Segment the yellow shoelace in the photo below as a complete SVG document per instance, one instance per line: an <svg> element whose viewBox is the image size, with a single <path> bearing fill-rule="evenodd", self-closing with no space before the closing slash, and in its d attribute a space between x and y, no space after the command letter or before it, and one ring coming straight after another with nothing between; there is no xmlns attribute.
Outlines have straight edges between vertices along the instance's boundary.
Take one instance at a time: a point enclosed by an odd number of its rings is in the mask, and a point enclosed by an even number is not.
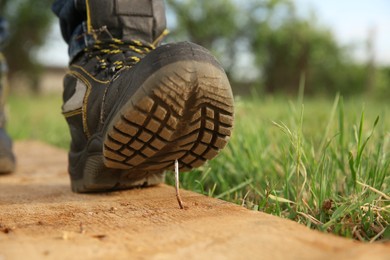
<svg viewBox="0 0 390 260"><path fill-rule="evenodd" d="M103 57L107 57L107 55L114 55L129 52L135 54L129 56L125 55L125 59L114 61L110 64L106 59L99 56L97 56L99 61L99 65L98 65L100 69L107 69L109 65L111 65L109 69L115 71L119 70L124 67L131 67L141 60L141 58L157 47L151 44L146 44L136 40L128 42L113 38L112 40L102 42L98 40L92 48L92 52L96 52L101 53Z"/></svg>

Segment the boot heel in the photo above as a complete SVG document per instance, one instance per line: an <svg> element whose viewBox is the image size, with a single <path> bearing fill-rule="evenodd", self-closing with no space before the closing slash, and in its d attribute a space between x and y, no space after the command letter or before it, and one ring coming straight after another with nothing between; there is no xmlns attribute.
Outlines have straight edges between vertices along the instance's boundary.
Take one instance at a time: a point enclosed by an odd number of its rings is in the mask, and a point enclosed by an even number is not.
<svg viewBox="0 0 390 260"><path fill-rule="evenodd" d="M145 173L141 175L133 174L129 174L129 171L119 171L114 169L110 169L105 166L103 162L102 156L98 155L88 157L84 169L82 179L76 180L71 180L72 191L79 193L95 192L119 190L141 187L153 186L165 182L165 175L162 173Z"/></svg>

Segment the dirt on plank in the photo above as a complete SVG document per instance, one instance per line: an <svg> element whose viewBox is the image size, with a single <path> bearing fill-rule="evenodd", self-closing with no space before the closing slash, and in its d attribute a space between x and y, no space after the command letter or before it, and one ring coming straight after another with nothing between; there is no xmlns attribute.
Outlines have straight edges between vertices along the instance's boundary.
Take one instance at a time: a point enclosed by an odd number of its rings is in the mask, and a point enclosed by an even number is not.
<svg viewBox="0 0 390 260"><path fill-rule="evenodd" d="M281 259L390 259L390 244L365 244L314 231L294 222L259 212L250 211L236 205L187 191L181 191L182 198L186 206L186 210L179 209L173 188L165 185L161 185L151 188L96 194L76 194L71 192L67 170L67 152L35 141L17 142L15 149L18 159L18 168L14 174L0 176L0 259L18 259L22 258L37 259L78 259L130 259L184 259L260 259L264 258Z"/></svg>

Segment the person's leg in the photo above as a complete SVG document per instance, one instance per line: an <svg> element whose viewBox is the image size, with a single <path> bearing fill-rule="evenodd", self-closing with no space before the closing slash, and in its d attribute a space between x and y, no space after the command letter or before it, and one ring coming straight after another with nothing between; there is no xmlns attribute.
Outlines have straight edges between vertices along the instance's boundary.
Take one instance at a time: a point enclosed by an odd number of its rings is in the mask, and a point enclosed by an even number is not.
<svg viewBox="0 0 390 260"><path fill-rule="evenodd" d="M73 10L86 14L84 21L73 27L73 33L65 33L65 39L69 42L71 60L70 69L64 80L63 113L70 127L72 141L69 156L69 170L73 192L86 192L112 190L152 185L162 182L164 170L172 169L176 159L183 171L198 167L216 156L219 150L225 146L230 136L233 122L233 99L231 89L225 73L219 64L209 52L200 46L188 42L158 46L166 31L164 5L162 0L86 0L85 5L78 1L69 1L78 4ZM61 10L53 8L60 17ZM65 1L56 1L62 3L62 8L66 6ZM60 24L64 27L64 21Z"/></svg>
<svg viewBox="0 0 390 260"><path fill-rule="evenodd" d="M12 143L11 139L6 132L5 127L6 120L5 115L4 109L6 93L7 81L7 64L5 59L1 51L3 45L7 38L8 34L8 24L4 19L0 18L0 174L5 173L9 173L15 170L15 158L12 151Z"/></svg>
<svg viewBox="0 0 390 260"><path fill-rule="evenodd" d="M83 31L85 31L83 28L83 22L87 20L87 16L85 6L86 3L85 0L57 0L52 4L52 9L59 19L59 22L63 39L68 43L69 47L69 55L71 59L84 49L86 46L84 42Z"/></svg>

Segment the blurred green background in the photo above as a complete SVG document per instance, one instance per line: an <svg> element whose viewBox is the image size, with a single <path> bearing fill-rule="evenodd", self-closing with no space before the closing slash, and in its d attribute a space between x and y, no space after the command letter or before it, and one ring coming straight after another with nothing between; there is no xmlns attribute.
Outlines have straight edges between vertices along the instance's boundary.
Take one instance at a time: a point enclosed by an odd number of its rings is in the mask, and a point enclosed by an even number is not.
<svg viewBox="0 0 390 260"><path fill-rule="evenodd" d="M367 36L364 42L351 42L347 45L339 41L328 25L316 17L317 10L303 14L301 6L305 1L279 0L216 0L210 1L188 0L166 0L169 25L171 33L165 41L182 40L190 40L211 50L221 62L229 76L236 95L268 94L297 95L299 91L299 86L304 83L304 95L309 96L328 96L333 97L337 92L344 96L368 95L374 98L388 98L390 94L390 65L377 63L375 52L376 40L375 27L370 29L351 26L351 30L368 30L361 33ZM48 88L41 86L49 83L42 83L42 76L53 70L53 66L42 64L42 55L46 61L55 60L42 47L62 40L58 34L56 39L49 38L49 32L58 27L57 21L49 7L53 0L2 0L0 8L10 23L11 37L4 51L9 63L12 88L20 92L19 87L36 92ZM365 59L355 59L354 48L358 45L364 45ZM352 4L346 12L354 12L354 2L357 6L360 1L348 1ZM61 90L61 86L53 86L54 89ZM333 5L337 8L338 2L332 1ZM66 50L59 49L65 55ZM372 1L373 6L379 1Z"/></svg>

